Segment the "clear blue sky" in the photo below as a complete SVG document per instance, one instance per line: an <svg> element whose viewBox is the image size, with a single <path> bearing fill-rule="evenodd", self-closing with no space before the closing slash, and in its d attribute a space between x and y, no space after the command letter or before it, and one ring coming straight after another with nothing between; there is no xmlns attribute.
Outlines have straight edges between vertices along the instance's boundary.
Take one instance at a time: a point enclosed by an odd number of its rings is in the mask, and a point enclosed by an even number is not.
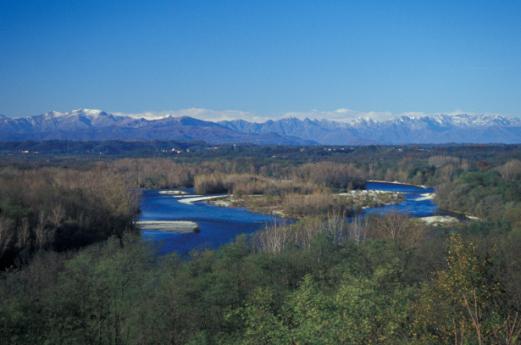
<svg viewBox="0 0 521 345"><path fill-rule="evenodd" d="M0 113L16 116L40 113L51 109L66 110L82 107L93 107L122 112L158 111L192 107L245 110L259 114L280 113L289 111L328 110L345 107L362 111L390 111L396 113L412 111L439 112L458 110L482 113L490 112L521 116L521 1L443 1L324 1L247 1L192 0L176 1L0 0Z"/></svg>

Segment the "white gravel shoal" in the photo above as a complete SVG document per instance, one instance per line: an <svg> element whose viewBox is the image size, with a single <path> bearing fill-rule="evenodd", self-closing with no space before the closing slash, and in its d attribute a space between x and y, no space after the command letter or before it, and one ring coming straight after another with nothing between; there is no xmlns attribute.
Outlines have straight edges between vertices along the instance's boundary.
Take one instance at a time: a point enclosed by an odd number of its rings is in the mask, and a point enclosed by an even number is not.
<svg viewBox="0 0 521 345"><path fill-rule="evenodd" d="M420 195L422 196L413 200L415 201L418 201L433 200L435 196L435 193L424 193Z"/></svg>
<svg viewBox="0 0 521 345"><path fill-rule="evenodd" d="M187 192L180 190L163 190L159 191L159 194L172 195L186 195L187 193Z"/></svg>
<svg viewBox="0 0 521 345"><path fill-rule="evenodd" d="M198 231L199 227L197 223L192 221L171 221L153 220L148 221L140 221L136 222L138 227L143 230L153 230L173 232L186 233Z"/></svg>
<svg viewBox="0 0 521 345"><path fill-rule="evenodd" d="M225 198L229 196L230 195L212 195L210 196L201 196L186 198L182 198L178 199L179 202L185 204L192 204L196 202L211 200Z"/></svg>
<svg viewBox="0 0 521 345"><path fill-rule="evenodd" d="M422 221L429 225L433 225L450 224L457 223L460 221L456 218L451 216L430 216L428 217L422 217L418 219Z"/></svg>
<svg viewBox="0 0 521 345"><path fill-rule="evenodd" d="M427 186L423 185L416 185L414 184L397 181L396 180L394 181L376 180L367 180L367 182L376 183L384 183L389 184L404 185L411 186L423 188L428 188Z"/></svg>

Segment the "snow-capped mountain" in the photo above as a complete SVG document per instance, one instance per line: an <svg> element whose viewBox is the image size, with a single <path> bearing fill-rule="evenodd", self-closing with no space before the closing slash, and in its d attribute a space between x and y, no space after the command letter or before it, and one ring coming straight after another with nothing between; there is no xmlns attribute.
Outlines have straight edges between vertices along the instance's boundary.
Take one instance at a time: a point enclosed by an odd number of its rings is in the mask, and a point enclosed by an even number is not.
<svg viewBox="0 0 521 345"><path fill-rule="evenodd" d="M420 143L521 143L521 120L497 115L475 115L461 114L459 115L403 116L394 119L379 121L368 118L360 118L344 122L321 120L291 118L261 123L251 123L243 120L222 122L227 127L241 132L254 134L269 133L296 136L303 139L313 139L321 144L334 145L357 144L397 144Z"/></svg>
<svg viewBox="0 0 521 345"><path fill-rule="evenodd" d="M95 109L79 109L68 112L48 112L40 115L16 118L0 115L0 141L43 140L57 139L76 140L125 140L129 141L146 140L204 141L211 144L226 143L244 143L298 145L315 144L338 145L391 144L426 143L521 143L521 119L496 115L471 115L465 114L453 115L403 116L392 119L379 121L369 118L360 118L342 121L287 118L259 123L240 120L215 122L202 120L186 116L176 117L167 115L155 118L142 118L131 115L117 115Z"/></svg>
<svg viewBox="0 0 521 345"><path fill-rule="evenodd" d="M176 117L168 116L155 119L147 119L130 116L114 115L97 109L79 109L69 112L58 112L52 111L40 115L18 118L0 117L0 141L43 140L124 140L128 141L149 140L173 140L185 142L202 141L209 143L244 143L267 144L283 144L287 145L300 144L309 144L309 142L296 138L291 138L273 133L263 134L247 134L230 129L218 123L187 117Z"/></svg>

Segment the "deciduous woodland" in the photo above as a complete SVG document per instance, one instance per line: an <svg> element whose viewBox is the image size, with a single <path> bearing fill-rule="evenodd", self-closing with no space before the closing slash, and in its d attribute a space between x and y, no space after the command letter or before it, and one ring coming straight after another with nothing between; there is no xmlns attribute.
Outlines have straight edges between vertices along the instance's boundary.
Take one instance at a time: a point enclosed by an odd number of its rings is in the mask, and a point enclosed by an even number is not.
<svg viewBox="0 0 521 345"><path fill-rule="evenodd" d="M118 156L101 160L85 155L32 158L9 156L0 165L0 343L11 344L364 344L521 344L521 146L448 146L420 147L310 148L308 153L296 148L236 147L213 150L202 149L184 157L128 158ZM140 238L134 222L138 212L140 190L144 188L194 187L198 193L226 193L245 200L246 206L262 209L271 203L287 211L297 222L286 226L273 226L244 237L219 249L193 252L188 259L173 254L159 257ZM354 203L335 203L331 196L362 187L370 179L436 186L438 204L444 209L473 216L475 220L435 227L398 214L359 218ZM258 205L247 200L257 195Z"/></svg>

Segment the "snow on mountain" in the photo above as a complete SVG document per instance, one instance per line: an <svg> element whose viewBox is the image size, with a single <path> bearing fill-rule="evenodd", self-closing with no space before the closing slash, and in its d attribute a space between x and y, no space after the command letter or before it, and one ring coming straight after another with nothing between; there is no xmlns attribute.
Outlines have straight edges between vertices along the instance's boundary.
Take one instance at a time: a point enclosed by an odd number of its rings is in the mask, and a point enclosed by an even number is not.
<svg viewBox="0 0 521 345"><path fill-rule="evenodd" d="M60 112L52 111L39 115L17 118L10 118L0 119L0 141L43 140L125 140L129 141L144 140L173 140L186 142L203 141L210 143L243 143L292 145L297 144L311 144L310 141L278 135L274 133L260 134L247 134L230 129L218 123L201 120L186 116L176 117L169 116L152 119L138 118L130 116L111 114L101 110L93 109L77 109L69 112Z"/></svg>
<svg viewBox="0 0 521 345"><path fill-rule="evenodd" d="M368 117L362 117L340 122L323 119L312 119L286 118L261 122L252 122L241 120L215 122L198 119L188 116L178 116L164 115L156 117L138 117L131 115L113 114L97 109L76 109L69 112L52 111L39 115L16 118L12 118L0 115L0 140L41 140L56 139L79 140L158 140L203 141L213 143L299 144L353 145L376 144L440 143L521 143L521 119L495 115L446 114L424 115L404 115L393 119L379 120Z"/></svg>
<svg viewBox="0 0 521 345"><path fill-rule="evenodd" d="M322 144L334 145L357 144L396 144L419 143L521 143L521 120L498 115L478 115L460 114L454 115L439 114L435 115L405 115L397 118L379 121L369 118L359 118L343 122L337 122L333 121L289 118L275 121L270 120L263 123L252 123L245 121L228 121L222 123L227 127L248 133L263 133L272 132L284 135L290 134L305 139L312 139Z"/></svg>

